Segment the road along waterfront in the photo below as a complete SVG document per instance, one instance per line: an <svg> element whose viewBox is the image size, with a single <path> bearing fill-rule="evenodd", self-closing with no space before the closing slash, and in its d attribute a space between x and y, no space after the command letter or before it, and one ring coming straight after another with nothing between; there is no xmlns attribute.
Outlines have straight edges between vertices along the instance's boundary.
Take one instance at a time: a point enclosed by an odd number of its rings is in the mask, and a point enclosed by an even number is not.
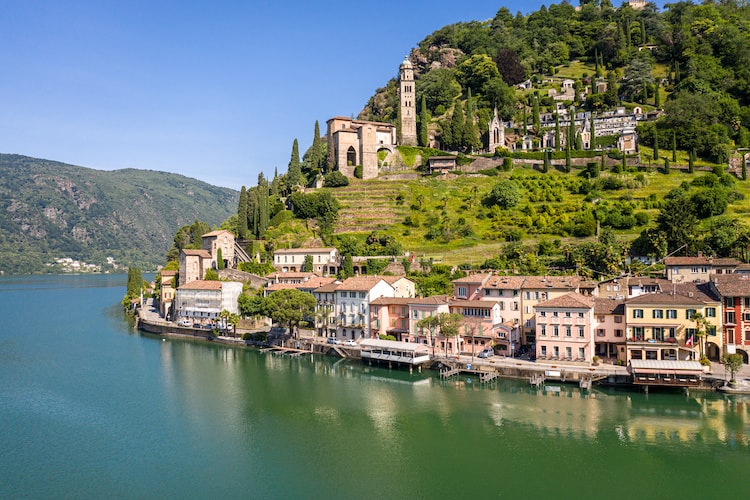
<svg viewBox="0 0 750 500"><path fill-rule="evenodd" d="M480 387L472 376L442 381L432 372L414 373L321 356L288 356L255 350L138 333L120 312L124 276L48 277L0 278L0 308L6 325L0 331L0 437L4 448L0 464L0 497L66 497L421 498L487 497L528 498L578 498L592 491L612 497L697 498L737 495L750 464L750 399L713 393L643 393L609 390L580 391L576 386L548 382L534 389L525 381L501 380Z"/></svg>

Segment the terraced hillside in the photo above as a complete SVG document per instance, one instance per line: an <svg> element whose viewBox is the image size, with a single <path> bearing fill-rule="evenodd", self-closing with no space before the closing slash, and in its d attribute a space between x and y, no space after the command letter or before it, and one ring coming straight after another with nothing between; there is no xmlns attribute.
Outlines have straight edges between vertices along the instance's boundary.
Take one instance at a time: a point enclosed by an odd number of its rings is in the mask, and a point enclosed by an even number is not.
<svg viewBox="0 0 750 500"><path fill-rule="evenodd" d="M335 189L333 193L341 205L338 221L336 227L336 233L343 233L390 229L395 225L402 222L410 211L406 203L398 204L397 199L400 193L405 194L403 183L396 181L380 181L374 180L366 181L354 180L349 186Z"/></svg>

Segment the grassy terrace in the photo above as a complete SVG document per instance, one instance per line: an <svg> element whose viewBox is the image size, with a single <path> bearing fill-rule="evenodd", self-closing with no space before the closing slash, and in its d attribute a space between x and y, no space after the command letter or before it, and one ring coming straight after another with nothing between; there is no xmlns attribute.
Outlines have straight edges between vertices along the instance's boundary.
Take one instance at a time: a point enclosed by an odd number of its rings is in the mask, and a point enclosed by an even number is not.
<svg viewBox="0 0 750 500"><path fill-rule="evenodd" d="M478 174L460 175L451 179L427 177L406 181L354 181L349 186L331 190L342 206L336 232L365 235L374 230L382 231L397 238L406 250L450 264L469 262L477 264L499 254L508 241L520 239L525 244L535 243L541 239L559 240L563 243L580 243L587 239L574 237L572 230L577 222L593 210L618 210L631 214L646 213L646 223L615 231L619 239L633 240L657 215L664 197L670 190L707 173L697 168L694 174L674 170L668 176L655 169L633 170L618 175L605 170L597 180L590 181L596 187L587 194L580 193L580 186L587 183L580 169L574 168L569 174L552 169L546 174L527 167L518 167L509 172L499 172L496 177ZM500 179L512 179L521 189L521 201L513 209L503 210L484 206L482 201ZM745 199L730 205L726 213L738 216L747 223L750 218L750 199ZM748 190L739 180L736 187L744 193ZM687 158L683 152L678 158L677 165ZM671 157L671 151L664 151L662 155ZM609 189L605 188L606 181L613 182ZM652 152L644 151L641 158Z"/></svg>

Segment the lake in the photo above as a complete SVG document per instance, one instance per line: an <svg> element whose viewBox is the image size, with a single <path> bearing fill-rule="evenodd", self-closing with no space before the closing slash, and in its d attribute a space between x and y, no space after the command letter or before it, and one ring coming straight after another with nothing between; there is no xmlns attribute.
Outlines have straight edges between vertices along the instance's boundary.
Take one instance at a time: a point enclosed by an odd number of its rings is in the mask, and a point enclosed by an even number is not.
<svg viewBox="0 0 750 500"><path fill-rule="evenodd" d="M467 377L443 383L433 371L416 374L321 356L292 357L198 341L165 339L135 331L119 306L127 278L121 275L0 277L0 450L0 498L102 497L222 498L587 498L596 493L609 498L734 498L747 489L750 466L750 398L698 392L635 392L595 389L588 393L573 385L549 384L537 390L523 382L503 380L486 387Z"/></svg>

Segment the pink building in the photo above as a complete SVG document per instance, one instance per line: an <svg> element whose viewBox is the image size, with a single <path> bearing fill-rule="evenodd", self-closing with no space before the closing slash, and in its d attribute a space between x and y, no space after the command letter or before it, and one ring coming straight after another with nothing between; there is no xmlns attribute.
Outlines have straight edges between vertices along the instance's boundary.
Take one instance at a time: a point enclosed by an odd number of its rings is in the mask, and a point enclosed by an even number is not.
<svg viewBox="0 0 750 500"><path fill-rule="evenodd" d="M591 333L594 322L594 305L592 297L583 295L576 292L569 293L537 304L534 307L537 330L536 353L537 359L543 360L591 362L594 354L594 338Z"/></svg>
<svg viewBox="0 0 750 500"><path fill-rule="evenodd" d="M625 303L623 299L618 300L596 297L594 301L594 322L593 326L595 349L595 354L603 359L626 361L626 340Z"/></svg>

